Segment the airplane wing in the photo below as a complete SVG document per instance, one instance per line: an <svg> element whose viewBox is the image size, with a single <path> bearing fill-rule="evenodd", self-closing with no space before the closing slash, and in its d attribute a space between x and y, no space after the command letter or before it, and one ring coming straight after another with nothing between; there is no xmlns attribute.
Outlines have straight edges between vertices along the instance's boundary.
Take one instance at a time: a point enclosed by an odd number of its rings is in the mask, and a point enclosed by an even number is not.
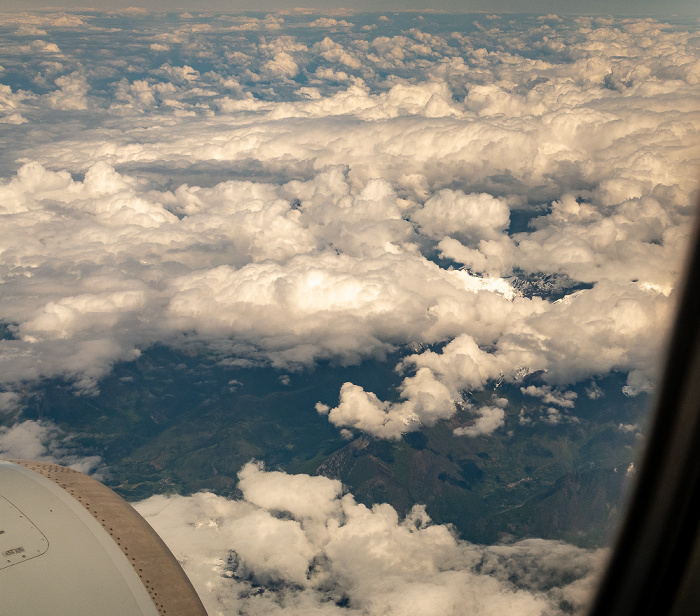
<svg viewBox="0 0 700 616"><path fill-rule="evenodd" d="M0 613L28 616L206 616L206 611L181 566L157 534L131 506L106 486L77 471L55 464L18 460L0 461Z"/></svg>

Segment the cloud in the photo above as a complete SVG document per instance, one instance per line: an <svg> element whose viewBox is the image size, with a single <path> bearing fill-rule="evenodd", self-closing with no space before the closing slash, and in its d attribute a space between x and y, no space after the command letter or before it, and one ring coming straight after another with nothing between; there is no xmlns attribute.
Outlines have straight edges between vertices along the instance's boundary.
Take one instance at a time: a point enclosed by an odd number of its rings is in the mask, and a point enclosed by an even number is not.
<svg viewBox="0 0 700 616"><path fill-rule="evenodd" d="M0 118L0 123L13 124L17 125L20 124L24 124L28 122L26 118L16 113L8 114Z"/></svg>
<svg viewBox="0 0 700 616"><path fill-rule="evenodd" d="M473 425L465 427L460 427L453 430L453 434L457 436L472 436L490 435L497 429L504 425L505 412L502 408L494 407L482 407L478 410L476 420Z"/></svg>
<svg viewBox="0 0 700 616"><path fill-rule="evenodd" d="M20 459L40 461L64 465L84 473L92 475L100 479L106 470L100 455L85 456L80 447L75 445L71 441L71 435L67 434L50 421L40 421L26 420L9 427L0 426L0 457L11 459Z"/></svg>
<svg viewBox="0 0 700 616"><path fill-rule="evenodd" d="M575 401L578 396L575 392L561 392L553 391L551 387L547 386L538 387L533 385L520 388L521 393L530 396L542 398L544 404L553 404L563 408L573 408L575 405Z"/></svg>
<svg viewBox="0 0 700 616"><path fill-rule="evenodd" d="M33 41L30 45L30 49L34 52L43 53L60 53L61 51L58 46L54 43L49 43L42 40L38 39Z"/></svg>
<svg viewBox="0 0 700 616"><path fill-rule="evenodd" d="M328 37L326 37L320 42L315 44L312 50L318 53L321 57L330 62L343 64L352 69L358 69L362 66L358 58L344 49L342 45L338 44Z"/></svg>
<svg viewBox="0 0 700 616"><path fill-rule="evenodd" d="M630 373L624 392L631 395L654 387L656 356L670 312L696 188L698 56L694 29L633 20L618 24L588 19L509 24L460 36L427 23L394 36L383 19L371 34L342 27L330 35L291 26L277 17L232 16L202 23L155 24L147 36L134 23L116 34L102 30L99 66L77 46L61 42L61 60L33 59L24 67L26 40L14 39L2 52L3 75L22 70L32 91L9 85L0 88L8 171L0 183L2 231L0 319L17 325L17 337L0 345L1 381L7 385L58 376L72 380L79 391L90 393L115 362L132 359L155 342L176 345L185 330L222 360L255 362L298 371L324 359L348 365L399 350L405 379L394 397L385 401L350 383L336 400L321 400L332 422L396 437L403 426L431 425L469 404L469 392L500 378L514 379L521 369L542 371L540 387L560 388L616 370ZM536 280L554 275L591 286L557 301L518 291L520 279ZM11 24L44 28L43 42L54 40L51 19L16 18ZM153 43L179 50L177 60L149 59ZM103 28L102 17L93 14L71 28ZM473 420L494 427L498 418L475 407ZM230 35L236 27L266 30L249 38ZM27 129L51 120L52 133ZM410 354L414 345L434 345L427 352ZM54 123L52 113L71 120L68 125ZM469 358L478 357L483 372L475 372ZM451 361L465 373L453 375Z"/></svg>
<svg viewBox="0 0 700 616"><path fill-rule="evenodd" d="M399 389L403 402L393 404L380 401L376 396L350 383L345 383L341 389L339 406L329 410L325 405L317 406L318 411L328 415L330 421L335 425L357 428L382 438L400 438L403 433L414 431L424 425L431 426L441 419L450 419L466 401L462 391L482 388L489 380L504 376L507 371L511 377L529 360L526 352L512 357L484 352L470 335L462 334L453 340L439 353L428 351L406 357L400 367L404 369L415 368L415 375L405 378ZM476 424L471 427L457 429L454 434L473 436L491 433L504 423L504 410L500 408L485 406L476 411Z"/></svg>
<svg viewBox="0 0 700 616"><path fill-rule="evenodd" d="M342 493L338 482L324 477L311 477L307 475L290 475L277 471L265 471L261 464L247 464L239 473L239 489L243 491L247 501L264 509L290 513L297 520L319 516L325 517L338 513L338 499Z"/></svg>
<svg viewBox="0 0 700 616"><path fill-rule="evenodd" d="M482 345L488 341L491 350L485 351L470 334L461 334L448 343L440 353L429 350L403 358L400 370L415 370L415 375L404 378L398 392L402 402L392 403L380 401L376 396L348 382L342 386L339 406L326 411L325 406L320 407L334 425L359 428L381 438L399 438L402 433L414 431L422 425L432 426L437 420L452 418L461 404L468 403L468 391L482 388L490 381L501 379L517 382L524 374L541 371L544 382L559 386L571 385L593 375L617 371L630 373L623 393L631 395L650 390L658 368L658 352L663 340L668 304L663 293L648 294L637 286L617 288L608 281L602 281L595 288L582 291L551 304L537 301L522 302L520 297L509 304L503 303L507 316L496 339L487 339L487 328L464 326L467 331L480 331ZM572 393L557 393L548 386L522 388L523 393L542 398L544 403L572 409L576 395ZM491 432L502 424L504 414L483 406L483 412L477 411L476 433L485 433L486 427L491 426ZM560 411L552 408L549 417L550 422L559 421ZM460 430L459 435L469 435L471 430ZM548 340L544 347L538 343L542 340Z"/></svg>
<svg viewBox="0 0 700 616"><path fill-rule="evenodd" d="M412 218L419 226L422 233L437 239L448 236L473 240L491 240L500 236L509 223L510 210L504 201L483 193L466 195L461 191L453 191L444 189L426 201L423 207L412 214Z"/></svg>
<svg viewBox="0 0 700 616"><path fill-rule="evenodd" d="M437 246L440 250L441 258L448 259L461 264L472 271L495 277L500 277L510 275L517 262L516 251L516 245L510 237L503 235L496 240L479 240L477 249L468 248L452 237L445 237L441 239Z"/></svg>
<svg viewBox="0 0 700 616"><path fill-rule="evenodd" d="M210 614L241 613L307 613L325 615L348 613L383 615L463 614L559 614L566 602L577 614L584 608L606 555L606 550L588 551L555 541L529 540L509 545L485 547L461 541L446 526L433 524L421 505L416 505L403 520L388 504L375 504L371 509L356 502L351 494L343 494L340 483L326 478L264 471L259 464L250 463L240 471L242 499L232 500L202 492L191 496L153 496L135 507L160 534L183 565Z"/></svg>
<svg viewBox="0 0 700 616"><path fill-rule="evenodd" d="M15 392L0 392L0 415L7 415L13 413L21 408L21 396Z"/></svg>
<svg viewBox="0 0 700 616"><path fill-rule="evenodd" d="M87 94L89 87L84 76L75 73L62 76L56 79L55 83L60 89L45 95L48 105L54 109L67 110L85 110L88 106ZM58 47L57 49L51 51L58 51Z"/></svg>
<svg viewBox="0 0 700 616"><path fill-rule="evenodd" d="M323 17L315 20L308 24L309 27L327 28L340 27L352 27L354 24L345 20L337 20L333 18L329 18Z"/></svg>

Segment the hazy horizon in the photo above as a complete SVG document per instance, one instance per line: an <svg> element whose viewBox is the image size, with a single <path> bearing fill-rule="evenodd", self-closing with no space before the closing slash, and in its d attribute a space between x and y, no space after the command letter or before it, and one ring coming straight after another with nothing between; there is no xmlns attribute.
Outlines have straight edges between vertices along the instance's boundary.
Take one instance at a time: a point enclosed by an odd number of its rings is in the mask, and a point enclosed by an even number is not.
<svg viewBox="0 0 700 616"><path fill-rule="evenodd" d="M663 3L647 0L631 3L626 0L589 0L585 3L566 0L475 0L467 4L458 0L437 0L428 7L422 2L410 0L388 0L376 2L371 0L333 1L312 0L301 5L283 0L249 0L234 3L220 0L206 0L202 2L190 3L174 0L99 0L87 3L80 0L56 4L47 3L40 0L8 0L1 11L20 11L85 10L116 11L140 8L156 13L187 11L201 13L214 12L218 13L291 12L302 14L305 10L332 15L348 15L360 13L407 13L422 12L427 15L436 13L455 14L530 14L647 16L663 16L700 17L700 9L694 0L672 0Z"/></svg>

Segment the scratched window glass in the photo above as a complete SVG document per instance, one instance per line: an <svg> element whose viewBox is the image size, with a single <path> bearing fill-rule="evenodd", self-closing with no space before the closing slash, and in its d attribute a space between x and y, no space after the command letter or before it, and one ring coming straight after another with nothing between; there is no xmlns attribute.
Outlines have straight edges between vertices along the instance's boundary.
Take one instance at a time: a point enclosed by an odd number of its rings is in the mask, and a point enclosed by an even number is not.
<svg viewBox="0 0 700 616"><path fill-rule="evenodd" d="M233 614L404 615L581 614L608 554L647 432L650 405L696 198L700 83L700 36L697 19L576 16L286 11L229 15L131 10L6 13L0 23L0 457L53 461L92 474L135 505L180 559L211 616Z"/></svg>

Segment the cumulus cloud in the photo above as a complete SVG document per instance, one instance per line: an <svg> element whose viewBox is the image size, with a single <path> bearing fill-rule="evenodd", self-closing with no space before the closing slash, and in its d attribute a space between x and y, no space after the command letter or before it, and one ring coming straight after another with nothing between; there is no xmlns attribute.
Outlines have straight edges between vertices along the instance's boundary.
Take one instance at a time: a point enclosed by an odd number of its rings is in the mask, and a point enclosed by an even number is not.
<svg viewBox="0 0 700 616"><path fill-rule="evenodd" d="M357 69L361 67L361 63L356 56L346 51L343 46L335 42L327 36L320 42L315 44L312 50L316 52L323 58L328 61L337 63L344 64L351 68Z"/></svg>
<svg viewBox="0 0 700 616"><path fill-rule="evenodd" d="M203 23L184 20L143 33L137 19L121 34L137 51L122 61L107 31L100 66L71 46L20 70L24 41L12 39L2 54L4 71L26 70L36 92L0 85L0 113L7 128L32 138L3 142L15 160L0 183L3 213L0 319L16 325L17 336L0 344L1 381L7 385L60 375L73 381L79 391L91 393L114 362L130 359L155 341L173 345L185 330L226 360L263 362L286 370L304 368L323 358L348 365L416 345L437 345L431 350L405 357L398 366L406 376L394 399L384 401L350 382L335 400L319 400L335 425L389 435L451 417L469 402L469 392L495 380L537 370L554 398L568 385L618 370L630 374L624 392L631 395L653 388L656 356L670 309L696 188L698 52L693 28L670 28L656 21L534 20L466 34L436 30L424 19L418 27L389 35L385 19L373 31L353 31L340 20L308 16L309 30L291 28L278 16L233 16ZM557 301L518 291L521 277L561 276L591 286ZM81 119L49 137L25 130L53 113ZM52 41L52 19L15 18L13 27L42 27L41 41ZM180 50L177 60L147 61L153 44ZM497 412L472 410L484 429L498 425ZM98 15L69 26L89 30L102 26ZM262 31L249 37L230 37L231 27ZM549 407L571 408L539 396Z"/></svg>
<svg viewBox="0 0 700 616"><path fill-rule="evenodd" d="M71 436L67 434L50 421L40 421L26 420L9 427L0 426L0 457L8 459L25 459L60 464L101 479L105 471L104 463L98 455L86 456L76 445L71 442Z"/></svg>
<svg viewBox="0 0 700 616"><path fill-rule="evenodd" d="M575 401L578 396L575 392L568 391L560 392L554 391L550 386L543 386L539 387L531 385L527 387L521 387L520 390L525 395L542 398L544 404L553 404L565 408L574 408Z"/></svg>
<svg viewBox="0 0 700 616"><path fill-rule="evenodd" d="M11 414L21 408L21 396L15 392L0 392L0 415L4 414L7 415Z"/></svg>
<svg viewBox="0 0 700 616"><path fill-rule="evenodd" d="M60 53L59 47L54 43L50 43L43 40L38 39L33 41L30 45L30 49L34 52L41 53Z"/></svg>
<svg viewBox="0 0 700 616"><path fill-rule="evenodd" d="M459 406L469 400L465 394L470 390L483 388L487 382L503 378L516 382L526 373L542 371L542 380L557 386L574 384L592 374L605 374L614 370L629 373L623 392L630 396L651 389L657 366L658 349L661 345L669 306L663 294L655 293L648 295L637 287L617 289L606 280L595 287L550 304L539 301L523 302L521 297L509 303L505 302L507 316L497 336L489 341L486 328L478 327L482 344L488 341L491 350L483 350L469 333L455 337L439 354L430 350L404 358L399 366L400 370L416 370L415 375L404 378L398 394L407 401L394 404L383 402L373 395L347 382L340 391L340 405L328 412L329 420L337 426L356 427L385 438L399 438L401 433L416 430L422 425L432 425L439 419L451 418ZM521 389L524 394L541 398L544 403L572 409L577 395L572 392L558 392L549 385L538 387L533 385ZM481 425L494 425L493 410L485 407ZM552 422L559 420L559 412L552 407L550 417ZM546 347L539 346L538 340L548 340ZM622 340L636 340L633 347Z"/></svg>
<svg viewBox="0 0 700 616"><path fill-rule="evenodd" d="M441 238L448 236L473 240L496 239L508 225L510 211L506 203L485 193L465 195L462 191L453 191L444 189L426 201L423 207L412 214L412 218L419 226L422 232L433 238Z"/></svg>
<svg viewBox="0 0 700 616"><path fill-rule="evenodd" d="M505 412L502 408L496 407L483 407L478 410L478 415L473 425L457 428L452 431L457 436L478 436L491 434L497 429L504 425Z"/></svg>
<svg viewBox="0 0 700 616"><path fill-rule="evenodd" d="M422 505L415 506L403 520L389 504L377 504L370 508L356 502L351 494L343 494L340 482L322 477L265 472L259 464L250 463L240 471L242 499L232 500L202 492L191 496L153 496L135 507L160 534L183 565L210 614L305 613L324 615L347 613L386 615L461 614L563 614L564 604L577 613L582 613L606 555L606 550L590 551L553 541L529 540L513 544L489 547L470 544L456 538L447 526L433 524Z"/></svg>
<svg viewBox="0 0 700 616"><path fill-rule="evenodd" d="M313 21L309 25L309 27L327 28L336 27L352 27L354 24L343 19L339 20L332 18L325 17L321 17Z"/></svg>
<svg viewBox="0 0 700 616"><path fill-rule="evenodd" d="M512 239L506 235L502 235L496 240L480 240L477 248L470 248L451 237L444 237L438 244L441 257L463 265L472 271L495 277L502 277L511 274L516 263L516 246Z"/></svg>
<svg viewBox="0 0 700 616"><path fill-rule="evenodd" d="M23 124L29 122L26 118L21 115L17 113L8 114L0 117L0 123L11 124Z"/></svg>
<svg viewBox="0 0 700 616"><path fill-rule="evenodd" d="M89 86L84 76L75 73L68 75L64 75L56 79L55 84L60 88L46 95L46 99L50 107L62 110L85 110L88 106L88 101L87 94Z"/></svg>
<svg viewBox="0 0 700 616"><path fill-rule="evenodd" d="M403 433L414 431L424 425L431 426L441 419L450 419L465 401L462 395L463 390L480 388L490 379L498 378L510 366L502 356L498 357L481 349L470 335L462 334L449 343L441 354L430 351L410 356L403 360L402 368L415 368L415 374L404 379L400 387L400 394L404 401L394 404L380 401L376 396L351 383L345 383L340 392L340 404L331 410L324 405L316 407L318 411L328 415L329 419L334 425L357 428L383 438L400 438ZM501 408L482 407L478 412L475 427L459 428L455 433L459 435L469 435L488 434L503 425L504 413ZM522 365L511 361L511 369L515 370Z"/></svg>

